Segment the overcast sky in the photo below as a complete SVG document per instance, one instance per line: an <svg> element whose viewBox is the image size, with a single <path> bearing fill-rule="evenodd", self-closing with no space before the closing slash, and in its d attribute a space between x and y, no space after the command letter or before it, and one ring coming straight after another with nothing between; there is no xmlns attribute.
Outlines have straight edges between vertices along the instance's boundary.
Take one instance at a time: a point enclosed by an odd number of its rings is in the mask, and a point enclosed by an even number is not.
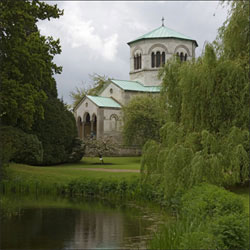
<svg viewBox="0 0 250 250"><path fill-rule="evenodd" d="M47 21L42 21L38 23L38 27L43 35L51 36L55 39L59 38L62 49L62 53L56 56L54 60L57 65L63 67L63 71L61 75L56 75L56 78L59 97L69 104L73 103L68 93L77 87L88 86L91 82L89 75L95 73L118 79L129 79L129 49L128 42L160 26L162 17L165 17L165 26L190 37L198 42L199 47L196 50L196 57L200 56L202 51L204 42L207 41L212 42L216 37L218 29L226 19L228 8L216 1L148 1L144 2L140 1L112 1L108 2L88 1L66 1L50 2L49 0L48 4L57 4L60 9L64 9L64 15L58 19Z"/></svg>

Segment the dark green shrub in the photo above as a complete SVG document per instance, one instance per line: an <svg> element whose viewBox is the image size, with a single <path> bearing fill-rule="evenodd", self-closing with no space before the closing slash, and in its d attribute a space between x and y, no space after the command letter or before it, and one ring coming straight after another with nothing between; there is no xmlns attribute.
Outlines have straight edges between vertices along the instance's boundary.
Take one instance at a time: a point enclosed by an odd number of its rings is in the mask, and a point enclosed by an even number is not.
<svg viewBox="0 0 250 250"><path fill-rule="evenodd" d="M18 163L33 164L37 164L42 162L43 154L43 148L41 143L38 139L36 135L24 133L22 130L15 128L7 126L2 126L4 127L1 127L0 139L3 146L3 149L1 150L1 154L5 154L9 155L8 158L13 161ZM6 155L3 157L7 157Z"/></svg>
<svg viewBox="0 0 250 250"><path fill-rule="evenodd" d="M63 163L69 161L71 162L75 159L79 159L81 156L74 158L73 148L75 148L74 141L77 136L76 123L73 114L69 111L67 109L63 102L56 98L52 97L45 102L44 108L45 110L44 115L44 119L37 119L34 124L32 128L32 133L36 134L40 141L42 142L44 151L42 165L50 165Z"/></svg>
<svg viewBox="0 0 250 250"><path fill-rule="evenodd" d="M216 239L216 245L217 245L216 249L238 249L236 250L245 249L249 249L249 217L245 215L235 214L228 214L230 215L221 216L216 219L210 226L211 229L210 229L213 234L215 239Z"/></svg>
<svg viewBox="0 0 250 250"><path fill-rule="evenodd" d="M242 200L235 194L228 191L223 188L219 187L209 184L200 184L202 185L196 186L188 191L182 198L182 203L181 216L191 218L189 219L194 219L198 217L203 220L206 218L212 218L216 216L226 215L234 213L238 213L239 214L244 212L244 206Z"/></svg>
<svg viewBox="0 0 250 250"><path fill-rule="evenodd" d="M76 162L80 161L83 157L85 152L85 145L81 139L79 138L75 138L72 143L72 151L68 156L67 162Z"/></svg>

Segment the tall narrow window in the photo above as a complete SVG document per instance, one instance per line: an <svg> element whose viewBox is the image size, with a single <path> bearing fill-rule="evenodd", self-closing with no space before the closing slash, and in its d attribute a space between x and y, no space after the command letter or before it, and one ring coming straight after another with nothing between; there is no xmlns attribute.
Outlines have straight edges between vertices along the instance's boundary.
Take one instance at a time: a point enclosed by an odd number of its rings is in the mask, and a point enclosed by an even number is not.
<svg viewBox="0 0 250 250"><path fill-rule="evenodd" d="M153 69L155 66L155 56L154 52L152 52L151 57L151 65Z"/></svg>
<svg viewBox="0 0 250 250"><path fill-rule="evenodd" d="M162 62L161 62L163 66L165 63L165 52L162 52L162 56L161 60L162 58Z"/></svg>
<svg viewBox="0 0 250 250"><path fill-rule="evenodd" d="M182 51L180 54L180 58L181 62L184 60L184 56Z"/></svg>
<svg viewBox="0 0 250 250"><path fill-rule="evenodd" d="M156 67L160 67L161 61L161 55L159 51L156 53Z"/></svg>
<svg viewBox="0 0 250 250"><path fill-rule="evenodd" d="M134 68L136 71L136 57L134 55Z"/></svg>
<svg viewBox="0 0 250 250"><path fill-rule="evenodd" d="M184 61L187 61L187 53L185 53Z"/></svg>
<svg viewBox="0 0 250 250"><path fill-rule="evenodd" d="M138 69L141 69L141 53L139 56L139 65Z"/></svg>

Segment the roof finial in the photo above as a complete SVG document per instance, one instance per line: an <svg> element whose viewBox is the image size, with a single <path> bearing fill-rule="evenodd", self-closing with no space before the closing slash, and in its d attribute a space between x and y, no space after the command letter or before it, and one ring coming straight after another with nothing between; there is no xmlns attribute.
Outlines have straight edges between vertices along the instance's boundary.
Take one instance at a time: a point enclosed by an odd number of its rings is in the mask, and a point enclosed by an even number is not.
<svg viewBox="0 0 250 250"><path fill-rule="evenodd" d="M164 26L164 17L162 17L162 26Z"/></svg>

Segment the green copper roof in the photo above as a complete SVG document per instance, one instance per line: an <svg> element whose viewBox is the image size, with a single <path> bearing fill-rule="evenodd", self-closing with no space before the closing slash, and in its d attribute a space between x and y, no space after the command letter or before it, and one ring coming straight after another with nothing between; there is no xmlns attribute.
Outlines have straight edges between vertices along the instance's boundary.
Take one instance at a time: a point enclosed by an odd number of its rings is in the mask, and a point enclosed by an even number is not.
<svg viewBox="0 0 250 250"><path fill-rule="evenodd" d="M121 105L111 98L107 97L93 96L87 95L86 97L88 98L98 106L101 107L106 107L117 108L121 108Z"/></svg>
<svg viewBox="0 0 250 250"><path fill-rule="evenodd" d="M129 91L146 92L160 92L160 86L145 86L140 83L136 81L120 80L111 80L111 82L112 82L121 88L121 89Z"/></svg>
<svg viewBox="0 0 250 250"><path fill-rule="evenodd" d="M131 43L146 39L164 38L177 38L181 39L194 41L198 47L198 45L197 42L191 38L187 36L175 31L164 26L160 26L160 27L139 37L136 39L129 42L128 43L128 44L132 44Z"/></svg>

